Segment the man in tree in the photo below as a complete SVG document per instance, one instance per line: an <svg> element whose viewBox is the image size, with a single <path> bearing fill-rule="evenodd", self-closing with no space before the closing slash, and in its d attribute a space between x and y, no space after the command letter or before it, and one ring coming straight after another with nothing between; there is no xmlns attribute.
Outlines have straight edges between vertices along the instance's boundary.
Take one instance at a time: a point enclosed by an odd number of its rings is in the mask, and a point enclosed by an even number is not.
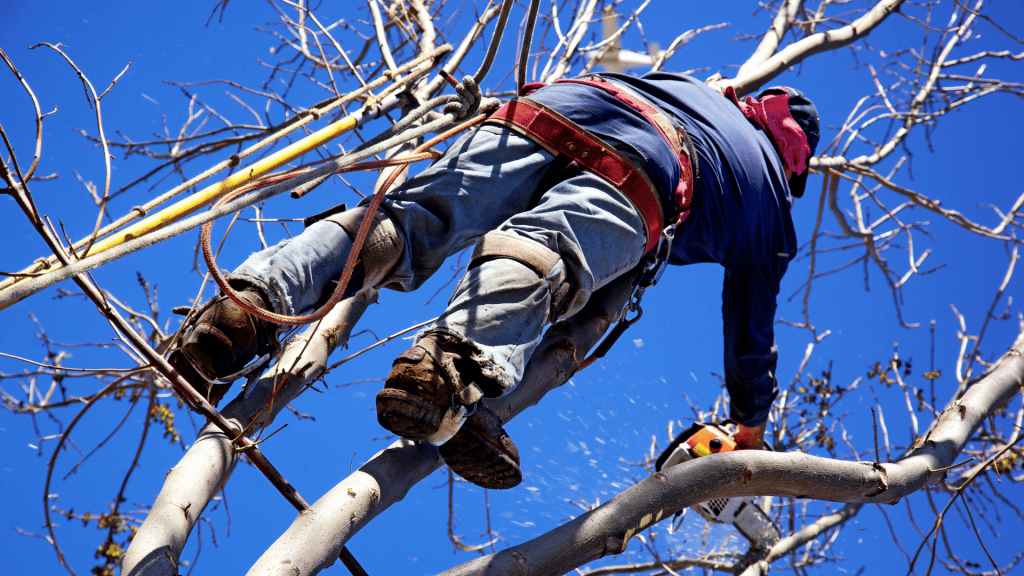
<svg viewBox="0 0 1024 576"><path fill-rule="evenodd" d="M475 243L473 257L445 312L396 361L376 402L379 423L407 440L432 442L454 472L483 487L510 488L522 480L518 451L497 417L478 400L503 395L517 385L546 325L579 312L595 290L620 277L654 265L717 262L725 267L723 294L726 381L740 448L761 448L770 405L778 393L773 325L780 282L797 247L790 211L793 199L802 195L820 132L816 108L801 92L783 87L769 89L741 103L730 88L724 95L687 76L653 72L641 78L613 73L526 88L529 93L497 110L482 126L459 138L437 162L387 195L373 215L362 205L311 224L302 234L249 257L231 276L231 284L251 306L291 315L317 308L327 300L353 248L353 239L365 216L373 222L347 293L372 285L407 291L416 289L451 255ZM215 402L224 395L231 377L255 357L278 348L277 325L252 315L231 299L220 295L191 318L171 361L198 391ZM693 296L680 292L680 306Z"/></svg>

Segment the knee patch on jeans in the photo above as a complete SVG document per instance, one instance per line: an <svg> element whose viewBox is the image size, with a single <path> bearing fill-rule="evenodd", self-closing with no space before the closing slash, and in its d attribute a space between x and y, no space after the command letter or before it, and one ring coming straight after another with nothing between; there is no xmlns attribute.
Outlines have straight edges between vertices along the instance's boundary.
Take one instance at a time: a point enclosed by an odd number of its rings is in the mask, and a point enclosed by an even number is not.
<svg viewBox="0 0 1024 576"><path fill-rule="evenodd" d="M363 267L364 286L376 286L390 273L404 251L404 242L395 224L386 214L378 210L374 215L370 228L359 254L359 259ZM354 240L367 212L365 207L359 207L324 218L342 227L350 237Z"/></svg>
<svg viewBox="0 0 1024 576"><path fill-rule="evenodd" d="M521 236L501 231L491 231L484 235L475 248L467 268L472 268L490 260L499 259L509 259L527 266L541 278L547 280L550 299L549 321L555 321L564 312L570 302L570 284L563 269L552 278L551 273L561 260L560 255L539 243Z"/></svg>

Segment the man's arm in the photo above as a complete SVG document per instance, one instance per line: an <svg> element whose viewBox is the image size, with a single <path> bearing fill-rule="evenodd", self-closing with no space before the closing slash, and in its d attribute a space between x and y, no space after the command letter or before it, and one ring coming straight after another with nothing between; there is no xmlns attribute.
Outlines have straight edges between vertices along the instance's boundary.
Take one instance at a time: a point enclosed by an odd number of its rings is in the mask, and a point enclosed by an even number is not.
<svg viewBox="0 0 1024 576"><path fill-rule="evenodd" d="M763 437L763 424L768 418L770 406L779 392L775 373L778 354L774 339L773 325L776 307L776 283L758 267L732 268L726 267L723 289L724 364L726 385L730 398L730 419L749 429L760 428Z"/></svg>

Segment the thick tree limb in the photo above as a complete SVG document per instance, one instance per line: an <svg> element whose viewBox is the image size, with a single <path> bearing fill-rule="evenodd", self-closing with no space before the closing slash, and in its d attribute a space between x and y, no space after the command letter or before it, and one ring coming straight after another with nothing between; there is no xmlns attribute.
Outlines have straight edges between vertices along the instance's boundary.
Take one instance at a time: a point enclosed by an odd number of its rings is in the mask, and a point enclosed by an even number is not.
<svg viewBox="0 0 1024 576"><path fill-rule="evenodd" d="M442 573L446 576L524 576L561 575L603 556L624 552L631 536L681 509L712 498L761 495L773 495L854 503L894 503L928 484L940 481L982 421L1020 392L1024 380L1024 332L995 369L947 407L918 446L897 462L880 464L838 461L804 454L743 451L699 458L660 472L631 487L603 505L535 539L464 564Z"/></svg>
<svg viewBox="0 0 1024 576"><path fill-rule="evenodd" d="M240 455L227 435L212 424L207 424L200 432L196 441L178 464L168 472L163 486L146 519L136 534L122 562L122 575L172 576L176 574L180 554L193 527L210 501L228 479ZM310 326L287 344L278 363L244 393L227 405L220 413L240 430L268 427L282 409L317 379L325 371L327 359L337 346L346 344L356 322L368 306L376 300L376 289L363 291L339 304L320 322Z"/></svg>
<svg viewBox="0 0 1024 576"><path fill-rule="evenodd" d="M264 554L249 571L250 575L273 575L285 573L315 574L331 565L346 542L373 518L404 497L410 488L442 465L436 447L399 440L378 454L312 505L309 511L300 514L290 527ZM506 422L527 408L534 405L547 393L567 381L577 371L583 352L594 346L606 330L618 317L631 291L631 282L621 279L594 295L590 304L576 316L553 326L548 330L527 367L521 384L506 396L486 403Z"/></svg>
<svg viewBox="0 0 1024 576"><path fill-rule="evenodd" d="M789 32L803 7L804 0L784 0L781 4L770 29L766 31L754 52L740 68L736 77L742 77L774 55L785 36Z"/></svg>
<svg viewBox="0 0 1024 576"><path fill-rule="evenodd" d="M881 0L861 18L850 24L837 29L810 35L788 46L753 68L748 68L745 74L741 74L736 79L724 81L723 85L732 85L739 95L749 94L778 75L812 55L833 50L850 44L868 35L894 12L898 11L904 0Z"/></svg>

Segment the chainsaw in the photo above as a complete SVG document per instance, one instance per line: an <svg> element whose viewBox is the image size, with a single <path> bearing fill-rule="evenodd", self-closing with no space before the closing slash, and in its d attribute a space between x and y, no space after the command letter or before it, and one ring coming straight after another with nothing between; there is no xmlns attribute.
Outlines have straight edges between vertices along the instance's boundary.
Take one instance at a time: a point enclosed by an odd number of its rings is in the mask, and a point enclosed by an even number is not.
<svg viewBox="0 0 1024 576"><path fill-rule="evenodd" d="M735 497L731 498L717 498L690 506L709 522L732 524L745 537L749 540L754 548L767 550L779 541L780 532L769 516L758 506L756 497ZM655 466L657 471L692 460L699 457L733 451L738 447L728 432L717 424L696 423L688 429L679 434L657 460ZM677 516L681 516L685 511L680 511Z"/></svg>

